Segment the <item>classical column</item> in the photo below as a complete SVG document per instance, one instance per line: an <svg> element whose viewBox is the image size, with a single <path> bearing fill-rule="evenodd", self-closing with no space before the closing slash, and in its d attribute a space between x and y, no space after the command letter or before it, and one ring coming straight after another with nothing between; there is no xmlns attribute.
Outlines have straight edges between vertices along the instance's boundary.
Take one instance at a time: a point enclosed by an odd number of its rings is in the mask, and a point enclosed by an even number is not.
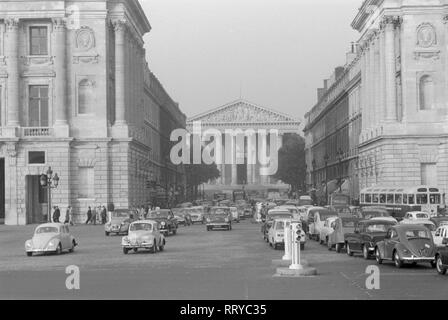
<svg viewBox="0 0 448 320"><path fill-rule="evenodd" d="M7 126L16 127L20 125L19 120L19 63L18 59L19 51L18 53L19 43L19 19L15 18L9 18L5 20L6 29L5 46L5 51L8 77L7 82L7 94L8 98L7 113Z"/></svg>
<svg viewBox="0 0 448 320"><path fill-rule="evenodd" d="M361 136L365 136L364 135L366 127L366 116L367 102L368 98L367 97L367 71L366 69L367 65L366 60L367 53L365 44L362 45L361 68L361 95L360 110L359 110L362 116Z"/></svg>
<svg viewBox="0 0 448 320"><path fill-rule="evenodd" d="M125 98L125 88L126 84L125 77L125 66L126 62L125 51L128 48L125 48L125 35L127 26L127 22L123 20L118 20L113 22L114 26L115 34L115 101L116 107L115 118L116 116L115 123L117 125L126 125L125 110L126 101Z"/></svg>
<svg viewBox="0 0 448 320"><path fill-rule="evenodd" d="M235 135L231 137L232 142L230 147L232 148L231 152L235 155L232 160L231 169L231 183L232 185L236 185L238 183L237 168L236 159L237 159L236 140L236 135Z"/></svg>
<svg viewBox="0 0 448 320"><path fill-rule="evenodd" d="M385 35L384 30L381 26L379 38L379 69L380 67L379 74L379 111L378 109L380 122L384 120L385 116L385 87L386 89L385 80L385 43L384 45L385 39Z"/></svg>
<svg viewBox="0 0 448 320"><path fill-rule="evenodd" d="M226 163L225 156L226 154L225 135L222 135L222 164L220 165L221 169L221 184L224 185L226 184L226 178L225 180L226 174Z"/></svg>
<svg viewBox="0 0 448 320"><path fill-rule="evenodd" d="M386 121L397 121L396 98L396 72L395 49L395 26L397 22L397 17L390 16L386 16L383 20L385 31L385 69L386 91L385 93L386 97Z"/></svg>

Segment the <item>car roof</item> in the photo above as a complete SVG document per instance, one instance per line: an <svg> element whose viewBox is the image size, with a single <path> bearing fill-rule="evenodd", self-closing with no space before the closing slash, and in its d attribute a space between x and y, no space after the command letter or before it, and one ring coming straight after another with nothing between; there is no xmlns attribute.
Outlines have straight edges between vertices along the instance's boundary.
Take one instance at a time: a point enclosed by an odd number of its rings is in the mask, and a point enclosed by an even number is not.
<svg viewBox="0 0 448 320"><path fill-rule="evenodd" d="M131 223L132 224L147 223L153 224L157 224L158 222L154 220L147 219L145 220L138 220Z"/></svg>
<svg viewBox="0 0 448 320"><path fill-rule="evenodd" d="M397 223L397 222L391 219L384 219L384 217L380 217L382 218L377 218L365 220L361 220L360 223L365 224L372 224L383 223L387 224L396 225Z"/></svg>
<svg viewBox="0 0 448 320"><path fill-rule="evenodd" d="M43 223L45 224L38 225L36 228L36 229L42 227L58 227L58 228L62 226L64 226L64 224L60 223Z"/></svg>
<svg viewBox="0 0 448 320"><path fill-rule="evenodd" d="M429 220L430 219L421 219L417 220L407 221L402 220L405 222L400 224L408 224L419 225L428 224L435 225L435 223L434 222Z"/></svg>
<svg viewBox="0 0 448 320"><path fill-rule="evenodd" d="M421 224L411 223L407 223L405 224L398 224L393 226L392 228L395 228L397 231L402 232L407 231L405 230L415 229L428 230L425 226L420 223Z"/></svg>

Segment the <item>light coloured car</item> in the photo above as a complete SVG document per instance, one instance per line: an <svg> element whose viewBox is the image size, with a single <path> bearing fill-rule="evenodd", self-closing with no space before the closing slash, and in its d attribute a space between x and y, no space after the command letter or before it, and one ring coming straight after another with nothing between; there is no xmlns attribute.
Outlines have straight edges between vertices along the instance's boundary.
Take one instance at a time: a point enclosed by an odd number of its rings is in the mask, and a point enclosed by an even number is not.
<svg viewBox="0 0 448 320"><path fill-rule="evenodd" d="M424 212L420 211L409 211L411 212L407 212L403 218L402 222L406 223L406 221L423 220L428 220L431 218L429 213Z"/></svg>
<svg viewBox="0 0 448 320"><path fill-rule="evenodd" d="M200 206L196 206L196 207L187 208L184 212L188 213L190 215L192 224L199 223L204 224L205 220L205 212L204 207Z"/></svg>
<svg viewBox="0 0 448 320"><path fill-rule="evenodd" d="M46 223L40 225L35 229L33 237L25 242L25 249L27 256L31 256L35 253L51 253L60 254L64 251L73 252L77 244L76 240L71 234L67 225L59 223Z"/></svg>
<svg viewBox="0 0 448 320"><path fill-rule="evenodd" d="M277 207L279 208L288 210L293 216L293 219L300 220L300 214L299 209L295 206L285 205L284 205Z"/></svg>
<svg viewBox="0 0 448 320"><path fill-rule="evenodd" d="M132 249L135 253L140 249L144 249L149 250L153 253L156 253L158 251L163 251L166 243L165 238L159 228L159 222L152 220L140 220L134 222L130 224L129 229L128 235L123 237L121 243L123 249L123 253L126 254Z"/></svg>
<svg viewBox="0 0 448 320"><path fill-rule="evenodd" d="M238 223L240 222L240 215L237 207L230 207L230 211L232 216L232 221L234 221Z"/></svg>
<svg viewBox="0 0 448 320"><path fill-rule="evenodd" d="M271 228L269 228L268 235L268 242L270 246L276 250L280 247L284 247L284 231L285 225L287 221L292 221L289 219L285 219L279 218L281 219L274 219ZM300 244L300 249L303 250L305 249L306 237L305 233L302 228L300 231L301 235ZM294 233L292 236L295 237Z"/></svg>
<svg viewBox="0 0 448 320"><path fill-rule="evenodd" d="M338 217L337 212L332 211L328 209L321 207L313 207L308 210L307 219L308 230L310 239L314 239L319 242L320 238L320 232L324 225L326 219L330 217Z"/></svg>
<svg viewBox="0 0 448 320"><path fill-rule="evenodd" d="M439 227L438 227L433 235L434 243L437 246L442 246L443 239L448 238L448 225L443 225Z"/></svg>
<svg viewBox="0 0 448 320"><path fill-rule="evenodd" d="M320 244L327 244L328 242L328 238L331 233L333 233L335 225L335 220L336 222L337 217L333 216L335 217L330 217L326 219L322 228L320 232L320 235L319 239Z"/></svg>
<svg viewBox="0 0 448 320"><path fill-rule="evenodd" d="M136 220L137 216L136 217L136 212L130 209L117 209L111 213L111 219L104 225L105 231L105 235L108 236L111 234L117 234L115 235L123 234L127 234L130 223Z"/></svg>

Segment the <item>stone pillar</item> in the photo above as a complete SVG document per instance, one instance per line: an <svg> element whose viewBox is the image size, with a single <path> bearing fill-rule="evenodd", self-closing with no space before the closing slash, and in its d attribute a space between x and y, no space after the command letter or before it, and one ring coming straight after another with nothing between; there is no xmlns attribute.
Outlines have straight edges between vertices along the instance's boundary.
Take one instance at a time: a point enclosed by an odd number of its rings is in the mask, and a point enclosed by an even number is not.
<svg viewBox="0 0 448 320"><path fill-rule="evenodd" d="M66 87L67 79L66 67L67 63L66 55L66 23L64 19L53 19L53 28L55 35L55 51L56 55L55 62L56 79L55 84L55 105L56 111L55 113L56 117L54 127L55 125L55 135L67 137L69 136L69 131L67 119Z"/></svg>
<svg viewBox="0 0 448 320"><path fill-rule="evenodd" d="M376 35L373 35L372 39L370 55L370 60L371 84L371 90L372 94L371 105L371 127L372 129L376 127L377 117L377 112L378 94L377 89L378 87L377 82L378 78L377 77L377 67L376 54L377 42Z"/></svg>
<svg viewBox="0 0 448 320"><path fill-rule="evenodd" d="M222 185L225 185L226 183L226 163L225 156L226 154L225 135L222 135L222 163L219 167L221 168L221 178L220 180Z"/></svg>
<svg viewBox="0 0 448 320"><path fill-rule="evenodd" d="M5 40L5 50L7 69L8 76L7 83L7 94L8 98L7 113L7 126L12 127L16 127L20 126L19 117L19 60L18 62L19 54L19 19L15 18L9 18L5 20L6 29Z"/></svg>
<svg viewBox="0 0 448 320"><path fill-rule="evenodd" d="M232 185L236 185L238 184L237 167L236 161L237 157L236 142L236 136L232 136L232 142L230 147L232 148L231 152L235 155L232 160L231 169L231 183Z"/></svg>
<svg viewBox="0 0 448 320"><path fill-rule="evenodd" d="M386 88L385 83L385 43L384 45L385 37L384 30L385 29L381 28L379 38L379 111L378 109L379 114L379 118L380 122L384 120L385 116L385 92Z"/></svg>
<svg viewBox="0 0 448 320"><path fill-rule="evenodd" d="M116 114L115 124L117 125L126 126L126 114L125 109L126 105L125 90L126 83L125 78L125 66L126 62L125 51L125 35L127 26L127 22L122 20L114 21L115 37L115 93L116 107L115 116Z"/></svg>
<svg viewBox="0 0 448 320"><path fill-rule="evenodd" d="M366 119L367 101L368 100L367 93L367 67L366 58L367 54L365 42L362 46L362 50L363 50L361 58L361 95L360 112L362 115L361 138L362 136L363 137L366 130L366 123L367 117Z"/></svg>
<svg viewBox="0 0 448 320"><path fill-rule="evenodd" d="M385 93L386 97L386 121L397 121L396 98L396 72L395 49L395 26L397 23L397 17L387 16L381 21L384 25L385 31L385 69L386 91Z"/></svg>

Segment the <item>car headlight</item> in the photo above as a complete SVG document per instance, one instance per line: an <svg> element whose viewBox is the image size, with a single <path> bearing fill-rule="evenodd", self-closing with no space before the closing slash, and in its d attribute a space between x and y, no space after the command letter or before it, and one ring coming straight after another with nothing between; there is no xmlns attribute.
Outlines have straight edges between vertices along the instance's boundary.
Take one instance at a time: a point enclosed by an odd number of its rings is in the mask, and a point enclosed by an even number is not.
<svg viewBox="0 0 448 320"><path fill-rule="evenodd" d="M122 241L126 243L129 243L130 242L128 237L123 237Z"/></svg>
<svg viewBox="0 0 448 320"><path fill-rule="evenodd" d="M52 240L48 243L47 247L50 248L55 247L56 243L56 242Z"/></svg>
<svg viewBox="0 0 448 320"><path fill-rule="evenodd" d="M31 248L32 246L31 242L26 242L26 246L27 248Z"/></svg>
<svg viewBox="0 0 448 320"><path fill-rule="evenodd" d="M208 222L212 221L208 218L205 220Z"/></svg>
<svg viewBox="0 0 448 320"><path fill-rule="evenodd" d="M227 218L225 218L225 222L229 222L229 219Z"/></svg>
<svg viewBox="0 0 448 320"><path fill-rule="evenodd" d="M407 254L406 255L411 253L409 250L405 249L403 249L403 254Z"/></svg>
<svg viewBox="0 0 448 320"><path fill-rule="evenodd" d="M166 224L165 220L164 222L163 220L161 223L162 226L165 226Z"/></svg>

